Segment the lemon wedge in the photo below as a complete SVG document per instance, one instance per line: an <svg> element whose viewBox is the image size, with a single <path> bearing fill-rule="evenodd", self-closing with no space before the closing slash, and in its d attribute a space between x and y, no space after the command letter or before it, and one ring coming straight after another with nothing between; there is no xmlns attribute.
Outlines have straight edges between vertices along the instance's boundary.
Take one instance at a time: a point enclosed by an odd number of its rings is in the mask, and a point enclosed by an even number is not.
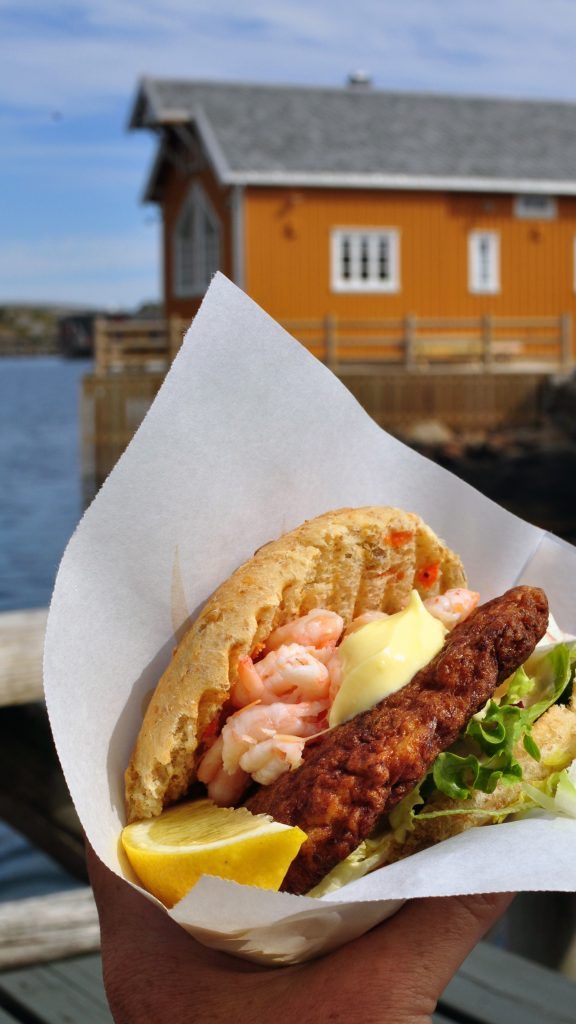
<svg viewBox="0 0 576 1024"><path fill-rule="evenodd" d="M158 817L129 824L122 832L122 844L132 866L145 888L170 908L196 884L203 873L266 889L278 890L289 866L307 837L301 829L276 822L266 815L254 815L245 808L229 809L218 807L206 798L177 806L164 812Z"/></svg>

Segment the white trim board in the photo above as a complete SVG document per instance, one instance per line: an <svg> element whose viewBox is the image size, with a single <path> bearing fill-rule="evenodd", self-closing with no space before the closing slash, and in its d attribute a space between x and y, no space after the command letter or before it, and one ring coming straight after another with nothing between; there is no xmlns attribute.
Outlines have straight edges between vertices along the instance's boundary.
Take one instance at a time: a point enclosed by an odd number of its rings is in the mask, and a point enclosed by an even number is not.
<svg viewBox="0 0 576 1024"><path fill-rule="evenodd" d="M277 186L373 189L393 190L478 192L510 194L524 193L560 195L576 195L576 179L569 181L482 178L391 175L376 173L354 174L350 173L263 171L231 171L222 180L224 184L241 184L257 186Z"/></svg>

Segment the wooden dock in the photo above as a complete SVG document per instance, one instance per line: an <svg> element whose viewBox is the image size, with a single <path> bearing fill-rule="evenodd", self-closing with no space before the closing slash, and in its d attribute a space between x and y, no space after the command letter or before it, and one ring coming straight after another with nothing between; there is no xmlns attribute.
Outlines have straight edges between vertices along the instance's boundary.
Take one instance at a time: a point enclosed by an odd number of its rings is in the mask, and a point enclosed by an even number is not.
<svg viewBox="0 0 576 1024"><path fill-rule="evenodd" d="M144 319L130 318L125 319L97 317L94 324L94 342L95 372L97 376L103 376L111 373L149 370L153 372L166 372L182 342L187 324L179 318L148 318Z"/></svg>
<svg viewBox="0 0 576 1024"><path fill-rule="evenodd" d="M441 996L436 1013L432 1017L434 1024L560 1024L575 1024L576 985L551 971L529 962L488 943L480 943L467 959ZM112 1019L103 987L100 956L89 955L63 961L0 973L0 1024L111 1024ZM210 1024L190 1008L196 1024ZM269 1018L260 1024L273 1024Z"/></svg>
<svg viewBox="0 0 576 1024"><path fill-rule="evenodd" d="M545 377L542 373L476 374L458 374L447 372L429 374L410 374L373 367L370 373L350 367L340 370L339 377L367 412L382 427L392 433L402 433L418 422L435 420L456 432L467 431L481 433L513 427L536 430L545 422ZM83 378L82 405L82 460L85 502L89 503L129 443L160 388L164 375L159 373L130 371L130 374L116 374L105 377L89 374Z"/></svg>
<svg viewBox="0 0 576 1024"><path fill-rule="evenodd" d="M286 320L281 324L335 373L371 373L375 367L400 369L405 373L442 373L449 369L458 375L483 371L496 374L520 373L569 373L574 363L572 318L569 312L558 316L538 317L515 316L501 317L488 314L477 317L431 317L411 315L400 318L365 319L349 320L330 314L320 320Z"/></svg>
<svg viewBox="0 0 576 1024"><path fill-rule="evenodd" d="M568 376L574 366L571 314L534 318L519 317L439 318L409 317L383 320L340 320L331 314L322 320L290 321L283 325L338 376L377 423L392 433L403 433L416 422L437 420L453 431L487 432L509 427L537 429L543 422L545 385L550 375ZM83 487L86 504L90 501L127 446L149 408L180 345L187 325L181 320L108 320L101 318L96 323L95 370L84 378L81 404Z"/></svg>
<svg viewBox="0 0 576 1024"><path fill-rule="evenodd" d="M375 364L385 369L401 369L404 373L437 372L475 373L481 370L492 373L542 373L569 374L574 366L574 346L572 315L565 312L558 315L535 317L520 316L434 317L411 315L399 318L344 319L331 313L320 319L281 321L282 325L315 356L335 372L372 372ZM188 323L180 318L121 319L98 317L94 329L95 373L100 377L123 372L165 372L181 346Z"/></svg>

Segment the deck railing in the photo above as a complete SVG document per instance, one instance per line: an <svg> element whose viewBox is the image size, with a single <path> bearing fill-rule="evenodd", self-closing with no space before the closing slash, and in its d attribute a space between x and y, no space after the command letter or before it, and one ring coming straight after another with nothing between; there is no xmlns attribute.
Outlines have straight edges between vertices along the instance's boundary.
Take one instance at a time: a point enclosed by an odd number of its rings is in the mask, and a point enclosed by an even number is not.
<svg viewBox="0 0 576 1024"><path fill-rule="evenodd" d="M424 317L409 315L402 318L349 320L330 315L320 320L284 320L283 325L336 373L372 371L375 363L398 367L406 372L433 371L470 371L481 369L487 372L549 372L569 373L573 367L572 317L568 312L557 316L537 317L499 317L488 314L480 317Z"/></svg>
<svg viewBox="0 0 576 1024"><path fill-rule="evenodd" d="M383 320L343 320L330 315L320 320L292 320L283 323L313 354L326 363L345 383L369 414L385 429L402 432L415 420L438 419L454 430L490 431L504 426L539 427L543 414L543 391L547 374L566 375L573 369L571 314L566 313L548 317L425 318L413 316ZM168 320L97 320L95 374L86 376L83 383L82 413L84 494L88 502L116 462L146 414L179 347L188 324L180 318Z"/></svg>
<svg viewBox="0 0 576 1024"><path fill-rule="evenodd" d="M569 373L573 367L572 317L568 312L556 316L536 317L501 317L488 314L480 317L425 317L410 315L401 318L344 320L330 313L321 319L284 320L283 326L294 335L315 355L337 373L372 371L375 363L407 372L440 371L470 372L479 369L493 373L518 372ZM180 348L187 324L181 317L168 319L131 319L97 318L95 325L95 370L97 377L120 372L166 371Z"/></svg>
<svg viewBox="0 0 576 1024"><path fill-rule="evenodd" d="M131 318L119 320L114 318L98 317L95 322L94 333L95 371L97 377L115 373L136 371L166 372L181 344L187 322L178 317L169 319L163 318Z"/></svg>

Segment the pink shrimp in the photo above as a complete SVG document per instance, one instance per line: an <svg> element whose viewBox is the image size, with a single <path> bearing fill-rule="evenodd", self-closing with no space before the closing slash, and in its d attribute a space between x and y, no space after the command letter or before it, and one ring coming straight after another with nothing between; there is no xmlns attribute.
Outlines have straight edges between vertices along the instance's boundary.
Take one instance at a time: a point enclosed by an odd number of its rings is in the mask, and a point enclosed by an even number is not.
<svg viewBox="0 0 576 1024"><path fill-rule="evenodd" d="M207 785L209 797L221 806L231 806L239 801L251 778L262 784L270 784L282 773L300 765L306 737L312 736L324 727L323 717L328 707L327 700L296 705L278 703L267 706L257 702L233 714L224 725L222 733L202 759L198 771L198 778Z"/></svg>
<svg viewBox="0 0 576 1024"><path fill-rule="evenodd" d="M222 761L225 768L229 773L233 773L239 765L243 768L242 757L250 748L263 741L272 738L278 733L304 737L313 735L321 729L321 716L325 714L329 703L326 701L302 702L298 704L275 703L267 705L256 703L242 709L228 718L222 730L223 747L222 752Z"/></svg>
<svg viewBox="0 0 576 1024"><path fill-rule="evenodd" d="M343 672L342 663L337 649L335 650L327 664L329 676L329 687L328 696L330 704L333 703L342 684L343 678Z"/></svg>
<svg viewBox="0 0 576 1024"><path fill-rule="evenodd" d="M316 607L306 614L277 628L271 633L266 642L266 649L270 652L288 644L297 644L307 647L321 649L327 647L334 647L341 636L344 626L344 619L334 612Z"/></svg>
<svg viewBox="0 0 576 1024"><path fill-rule="evenodd" d="M247 787L250 780L249 774L238 766L232 774L224 768L222 760L223 740L221 735L209 749L202 759L198 768L197 778L207 786L209 797L220 806L231 807L238 803Z"/></svg>
<svg viewBox="0 0 576 1024"><path fill-rule="evenodd" d="M287 704L310 700L324 700L328 697L329 677L327 668L314 655L310 650L298 644L282 645L254 664L249 655L239 659L237 681L231 690L231 700L235 707L241 708L256 700L269 704L281 700Z"/></svg>
<svg viewBox="0 0 576 1024"><path fill-rule="evenodd" d="M469 617L476 607L480 598L480 594L464 588L454 588L441 595L425 599L424 605L429 612L438 619L450 630Z"/></svg>
<svg viewBox="0 0 576 1024"><path fill-rule="evenodd" d="M380 611L367 611L358 616L350 622L345 631L344 637L348 636L364 626L374 621L382 620L388 618L388 614Z"/></svg>
<svg viewBox="0 0 576 1024"><path fill-rule="evenodd" d="M248 772L255 781L263 785L269 785L287 770L291 770L299 766L302 762L302 753L306 738L292 735L283 735L279 733L274 736L258 743L247 751L243 756L241 760L244 770Z"/></svg>

